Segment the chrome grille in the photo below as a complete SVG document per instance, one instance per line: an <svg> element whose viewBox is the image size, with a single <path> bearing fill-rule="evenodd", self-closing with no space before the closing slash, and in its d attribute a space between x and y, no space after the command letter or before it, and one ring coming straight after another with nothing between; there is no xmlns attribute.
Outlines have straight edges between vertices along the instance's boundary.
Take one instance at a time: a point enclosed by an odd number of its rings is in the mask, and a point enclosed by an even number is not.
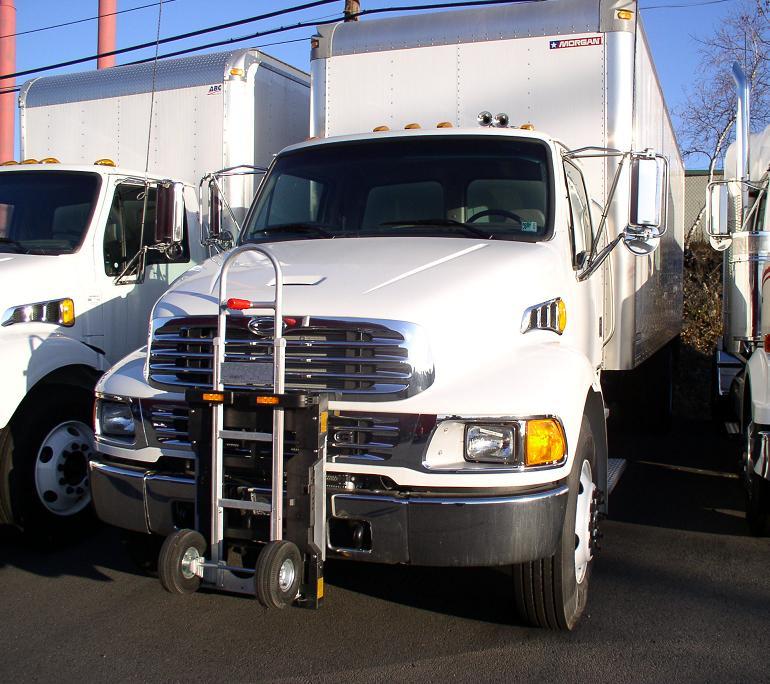
<svg viewBox="0 0 770 684"><path fill-rule="evenodd" d="M401 429L398 415L383 414L367 415L356 413L330 413L328 422L327 455L331 460L342 457L376 461L388 460L399 443ZM189 410L185 405L160 401L142 400L142 411L146 418L150 445L189 449L191 445L189 434ZM225 442L225 451L228 456L253 456L252 449L263 450L264 454L255 454L267 458L271 457L271 445L240 442L232 439ZM295 444L293 435L287 433L286 448L289 453Z"/></svg>
<svg viewBox="0 0 770 684"><path fill-rule="evenodd" d="M328 392L337 398L379 400L407 398L423 390L433 382L433 372L424 335L417 325L394 321L373 322L354 319L284 317L288 327L283 333L286 340L286 386L288 391L297 390ZM162 319L155 322L150 352L149 381L158 386L209 388L212 384L213 339L216 333L216 320L212 317ZM231 315L228 321L225 362L272 362L272 318Z"/></svg>

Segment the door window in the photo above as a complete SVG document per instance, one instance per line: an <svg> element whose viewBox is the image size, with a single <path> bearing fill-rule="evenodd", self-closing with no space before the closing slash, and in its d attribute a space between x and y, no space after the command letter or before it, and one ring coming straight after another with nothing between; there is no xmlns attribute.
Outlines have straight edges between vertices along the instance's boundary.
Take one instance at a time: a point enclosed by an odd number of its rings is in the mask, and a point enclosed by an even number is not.
<svg viewBox="0 0 770 684"><path fill-rule="evenodd" d="M156 188L152 186L147 190L145 222L142 230L142 217L145 210L145 188L141 186L124 184L116 188L105 229L103 246L104 254L105 273L111 277L119 276L139 251L140 247L155 245ZM156 250L148 250L145 263L187 263L190 259L186 216L182 248L169 259L164 253Z"/></svg>
<svg viewBox="0 0 770 684"><path fill-rule="evenodd" d="M582 252L590 253L594 236L589 202L582 173L572 162L565 161L565 173L571 211L571 230L573 237L573 246L575 257Z"/></svg>

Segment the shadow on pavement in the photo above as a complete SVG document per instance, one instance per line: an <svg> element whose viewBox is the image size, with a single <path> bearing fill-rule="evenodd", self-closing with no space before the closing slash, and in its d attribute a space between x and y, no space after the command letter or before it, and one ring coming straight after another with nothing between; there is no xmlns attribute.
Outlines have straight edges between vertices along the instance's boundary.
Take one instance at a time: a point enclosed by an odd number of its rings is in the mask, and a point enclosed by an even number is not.
<svg viewBox="0 0 770 684"><path fill-rule="evenodd" d="M610 435L610 454L627 459L629 466L610 499L610 519L644 525L715 534L744 536L748 534L744 513L744 496L738 473L737 444L712 423L680 420L673 431L663 435L626 431L622 433L613 430Z"/></svg>
<svg viewBox="0 0 770 684"><path fill-rule="evenodd" d="M14 567L39 576L53 578L69 576L90 579L102 582L113 581L103 570L114 570L131 574L139 574L138 569L130 560L123 547L118 531L103 525L95 525L88 533L68 543L53 544L24 536L15 529L7 526L0 526L0 569Z"/></svg>

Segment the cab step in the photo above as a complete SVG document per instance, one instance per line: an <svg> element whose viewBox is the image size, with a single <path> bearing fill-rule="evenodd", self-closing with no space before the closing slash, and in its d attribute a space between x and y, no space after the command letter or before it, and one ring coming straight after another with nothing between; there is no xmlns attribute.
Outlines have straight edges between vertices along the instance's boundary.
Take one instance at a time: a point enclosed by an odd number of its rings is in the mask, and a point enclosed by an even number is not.
<svg viewBox="0 0 770 684"><path fill-rule="evenodd" d="M626 459L618 458L608 458L608 470L607 479L608 495L611 494L618 483L626 467L627 463Z"/></svg>

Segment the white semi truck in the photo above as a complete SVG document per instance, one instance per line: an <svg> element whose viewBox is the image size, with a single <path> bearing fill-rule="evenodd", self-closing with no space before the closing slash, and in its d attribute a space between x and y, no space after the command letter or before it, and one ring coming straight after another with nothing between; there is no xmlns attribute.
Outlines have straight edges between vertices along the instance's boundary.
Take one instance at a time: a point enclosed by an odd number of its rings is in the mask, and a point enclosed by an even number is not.
<svg viewBox="0 0 770 684"><path fill-rule="evenodd" d="M30 80L20 89L22 163L6 162L0 170L0 335L4 390L0 406L0 522L54 535L65 526L77 526L90 507L87 461L93 452L92 395L97 378L114 362L146 342L147 318L154 303L176 277L227 243L227 235L211 235L199 221L199 183L204 176L221 191L214 210L223 211L231 233L251 201L255 187L253 167L266 167L277 150L308 137L309 76L256 50L240 50L146 64ZM176 220L176 236L164 229L156 233L156 207L165 202L167 210L160 223L168 228ZM209 174L228 167L239 168L218 176Z"/></svg>
<svg viewBox="0 0 770 684"><path fill-rule="evenodd" d="M97 454L91 463L95 506L101 519L150 538L177 533L159 568L167 589L189 592L206 572L200 536L179 530L206 526L209 513L196 504L196 477L210 472L196 458L185 391L271 387L275 321L263 304L282 294L286 390L328 395L325 554L331 558L437 566L513 566L517 608L529 623L563 630L574 627L585 607L602 498L611 485L602 384L608 373L620 379L666 350L681 330L683 166L634 2L549 1L321 26L312 46L311 140L282 150L271 166L247 216L239 243L265 248L284 273L281 293L274 264L252 252L238 253L229 264L225 299L219 298L223 254L180 277L153 308L147 347L126 357L103 377L97 388ZM223 522L224 546L209 539L214 559L261 537L260 497L272 487L271 452L253 443L260 435L224 413L224 469L237 468L249 483L225 472L224 486L230 493ZM281 557L277 586L289 602L296 593L294 561ZM218 315L228 311L226 339L216 336ZM172 555L182 564L176 570L163 565ZM286 461L294 457L288 432ZM214 353L224 344L224 364Z"/></svg>
<svg viewBox="0 0 770 684"><path fill-rule="evenodd" d="M755 535L770 535L770 283L770 213L767 209L770 162L770 127L754 135L749 134L749 91L746 75L736 63L732 68L738 91L738 108L736 120L736 141L728 148L725 158L723 179L709 184L707 192L707 233L713 247L723 253L723 333L715 353L716 401L729 411L724 417L736 418L742 441L742 471L746 494L747 522Z"/></svg>

